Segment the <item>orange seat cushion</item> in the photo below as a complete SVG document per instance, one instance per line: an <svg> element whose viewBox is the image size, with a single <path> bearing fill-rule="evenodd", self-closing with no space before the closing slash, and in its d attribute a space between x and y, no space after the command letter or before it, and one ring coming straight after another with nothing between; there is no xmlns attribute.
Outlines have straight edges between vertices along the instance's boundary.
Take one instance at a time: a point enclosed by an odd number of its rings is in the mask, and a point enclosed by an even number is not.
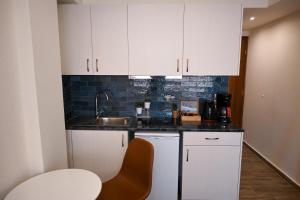
<svg viewBox="0 0 300 200"><path fill-rule="evenodd" d="M134 184L127 179L123 176L122 175L118 175L118 176L107 182L103 184L102 190L98 199L101 200L144 200L147 196L148 195L143 188L140 187Z"/></svg>

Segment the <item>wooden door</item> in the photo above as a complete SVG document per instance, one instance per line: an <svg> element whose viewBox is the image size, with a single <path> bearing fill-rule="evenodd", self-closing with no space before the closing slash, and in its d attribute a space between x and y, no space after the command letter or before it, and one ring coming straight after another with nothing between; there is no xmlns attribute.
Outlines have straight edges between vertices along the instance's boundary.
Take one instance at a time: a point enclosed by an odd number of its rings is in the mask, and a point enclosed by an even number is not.
<svg viewBox="0 0 300 200"><path fill-rule="evenodd" d="M94 68L95 74L100 75L128 75L128 54L127 31L127 4L105 4L103 5L92 5L91 8L92 32L93 50L93 58Z"/></svg>
<svg viewBox="0 0 300 200"><path fill-rule="evenodd" d="M184 44L183 75L239 75L239 65L240 43L242 28L241 29L242 13L241 2L233 3L223 3L219 2L217 3L203 2L205 3L188 3L185 5L184 28Z"/></svg>
<svg viewBox="0 0 300 200"><path fill-rule="evenodd" d="M154 75L158 76L171 75L182 75L182 66L183 36L183 22L184 4L132 4L128 6L128 30L129 52L129 75Z"/></svg>
<svg viewBox="0 0 300 200"><path fill-rule="evenodd" d="M240 146L184 146L183 151L182 194L182 199L185 200L197 199L224 200L238 200L240 156Z"/></svg>
<svg viewBox="0 0 300 200"><path fill-rule="evenodd" d="M231 106L232 114L232 122L242 127L243 109L244 105L245 83L246 71L247 55L248 41L248 37L242 37L241 53L240 58L240 75L238 76L234 76L230 77L229 82L229 93L232 94Z"/></svg>
<svg viewBox="0 0 300 200"><path fill-rule="evenodd" d="M59 27L60 45L61 57L62 75L93 75L92 60L91 32L90 15L90 7L87 5L69 5L59 5L58 8Z"/></svg>

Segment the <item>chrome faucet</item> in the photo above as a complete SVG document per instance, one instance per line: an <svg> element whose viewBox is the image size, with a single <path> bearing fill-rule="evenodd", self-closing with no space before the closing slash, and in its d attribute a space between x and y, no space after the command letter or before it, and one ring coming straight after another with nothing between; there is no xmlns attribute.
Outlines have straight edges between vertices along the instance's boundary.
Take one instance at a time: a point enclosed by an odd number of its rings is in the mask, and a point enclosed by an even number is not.
<svg viewBox="0 0 300 200"><path fill-rule="evenodd" d="M96 119L99 119L101 114L103 113L103 110L99 110L98 106L99 100L99 96L100 98L101 93L97 92L99 93L96 93L95 102L95 111ZM109 100L109 98L106 92L103 92L105 96L107 101Z"/></svg>

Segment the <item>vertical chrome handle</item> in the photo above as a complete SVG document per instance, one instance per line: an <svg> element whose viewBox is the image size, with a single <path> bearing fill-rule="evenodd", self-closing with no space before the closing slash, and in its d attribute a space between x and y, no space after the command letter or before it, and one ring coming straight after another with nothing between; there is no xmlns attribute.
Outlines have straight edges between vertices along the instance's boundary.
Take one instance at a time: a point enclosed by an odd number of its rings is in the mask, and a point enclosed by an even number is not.
<svg viewBox="0 0 300 200"><path fill-rule="evenodd" d="M98 72L99 71L98 66L98 59L96 59L96 72Z"/></svg>
<svg viewBox="0 0 300 200"><path fill-rule="evenodd" d="M177 59L177 72L179 72L179 66L180 62L179 64L179 59Z"/></svg>
<svg viewBox="0 0 300 200"><path fill-rule="evenodd" d="M89 72L89 59L87 59L87 72Z"/></svg>
<svg viewBox="0 0 300 200"><path fill-rule="evenodd" d="M122 147L124 147L124 134L122 134Z"/></svg>
<svg viewBox="0 0 300 200"><path fill-rule="evenodd" d="M187 152L186 161L189 162L189 149L187 149Z"/></svg>
<svg viewBox="0 0 300 200"><path fill-rule="evenodd" d="M189 59L187 59L186 64L186 72L189 72Z"/></svg>

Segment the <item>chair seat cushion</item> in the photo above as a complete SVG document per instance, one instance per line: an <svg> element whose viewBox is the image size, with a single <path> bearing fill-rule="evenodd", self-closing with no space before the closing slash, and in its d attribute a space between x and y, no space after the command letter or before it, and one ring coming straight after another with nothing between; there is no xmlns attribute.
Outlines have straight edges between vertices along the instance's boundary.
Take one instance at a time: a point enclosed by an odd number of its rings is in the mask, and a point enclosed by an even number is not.
<svg viewBox="0 0 300 200"><path fill-rule="evenodd" d="M99 198L98 196L98 200L143 200L147 197L148 193L137 185L129 181L126 177L120 174L115 177L107 182L103 183L101 192Z"/></svg>

